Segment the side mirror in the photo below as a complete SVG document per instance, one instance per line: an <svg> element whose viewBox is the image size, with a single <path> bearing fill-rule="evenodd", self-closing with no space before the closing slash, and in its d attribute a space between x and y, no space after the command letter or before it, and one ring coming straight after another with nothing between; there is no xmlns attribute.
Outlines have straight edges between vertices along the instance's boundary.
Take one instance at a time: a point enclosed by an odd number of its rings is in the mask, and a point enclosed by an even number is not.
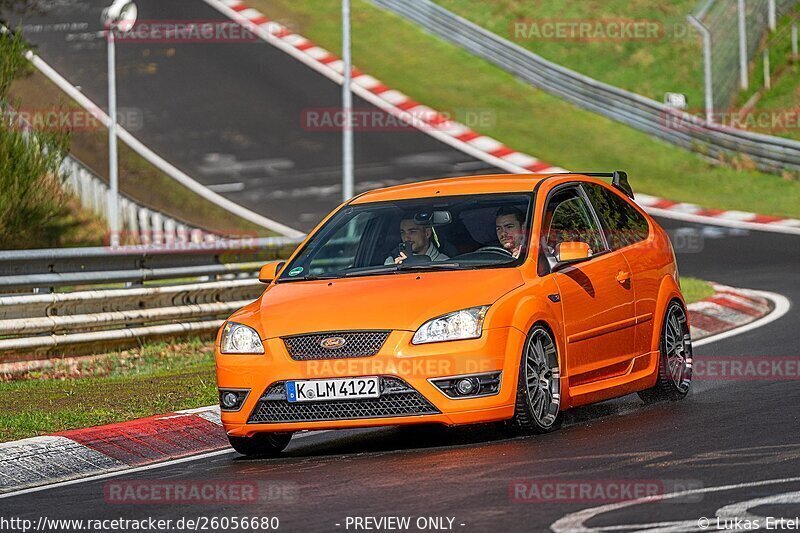
<svg viewBox="0 0 800 533"><path fill-rule="evenodd" d="M591 249L587 243L578 241L566 241L557 245L555 249L555 255L546 254L551 273L557 271L567 266L585 261L591 258Z"/></svg>
<svg viewBox="0 0 800 533"><path fill-rule="evenodd" d="M590 248L587 243L578 241L565 241L556 246L556 257L559 262L573 262L588 259L590 256Z"/></svg>
<svg viewBox="0 0 800 533"><path fill-rule="evenodd" d="M286 262L280 261L278 262L273 262L265 264L260 270L259 277L259 281L263 283L270 283L276 278L278 273L282 268Z"/></svg>

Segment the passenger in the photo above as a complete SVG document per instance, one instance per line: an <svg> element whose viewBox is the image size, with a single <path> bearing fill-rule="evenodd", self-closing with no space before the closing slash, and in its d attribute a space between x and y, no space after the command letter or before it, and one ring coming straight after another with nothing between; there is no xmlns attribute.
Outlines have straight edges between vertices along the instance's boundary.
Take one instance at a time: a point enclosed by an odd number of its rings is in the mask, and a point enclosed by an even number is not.
<svg viewBox="0 0 800 533"><path fill-rule="evenodd" d="M519 257L522 251L524 236L523 225L524 227L525 215L521 210L512 206L504 206L499 208L496 214L496 233L501 246L515 258Z"/></svg>
<svg viewBox="0 0 800 533"><path fill-rule="evenodd" d="M431 227L427 227L416 224L412 218L402 219L400 226L400 234L401 240L405 245L405 251L401 250L397 257L388 256L384 264L388 265L395 264L400 264L409 256L409 251L415 255L427 255L433 261L443 261L450 258L438 250L437 246L433 242L434 231Z"/></svg>

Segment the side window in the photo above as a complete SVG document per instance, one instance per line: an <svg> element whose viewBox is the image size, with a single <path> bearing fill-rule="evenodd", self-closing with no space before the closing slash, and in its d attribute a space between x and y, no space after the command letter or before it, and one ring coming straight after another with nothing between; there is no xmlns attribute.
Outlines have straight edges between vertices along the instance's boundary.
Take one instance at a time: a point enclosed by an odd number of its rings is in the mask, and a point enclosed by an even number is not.
<svg viewBox="0 0 800 533"><path fill-rule="evenodd" d="M583 185L593 205L598 216L605 227L609 245L616 250L646 239L649 234L649 226L646 219L629 203L601 185L587 183Z"/></svg>
<svg viewBox="0 0 800 533"><path fill-rule="evenodd" d="M331 238L327 240L315 255L308 265L308 271L312 274L321 275L354 266L357 252L368 222L375 214L367 212L362 212L349 220L335 231Z"/></svg>
<svg viewBox="0 0 800 533"><path fill-rule="evenodd" d="M543 223L543 233L549 253L555 253L560 243L571 241L580 241L589 244L592 253L596 254L605 250L600 231L585 199L580 194L577 188L568 188L558 192L551 197L546 208Z"/></svg>

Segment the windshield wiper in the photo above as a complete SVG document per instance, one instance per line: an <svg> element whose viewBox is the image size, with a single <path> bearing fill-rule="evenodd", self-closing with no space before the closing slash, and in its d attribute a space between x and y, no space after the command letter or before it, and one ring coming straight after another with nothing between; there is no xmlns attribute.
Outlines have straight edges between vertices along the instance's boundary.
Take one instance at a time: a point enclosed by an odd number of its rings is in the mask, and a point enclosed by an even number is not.
<svg viewBox="0 0 800 533"><path fill-rule="evenodd" d="M329 280L333 279L337 279L341 276L331 275L308 275L302 277L281 279L277 281L280 283L289 282L306 281Z"/></svg>

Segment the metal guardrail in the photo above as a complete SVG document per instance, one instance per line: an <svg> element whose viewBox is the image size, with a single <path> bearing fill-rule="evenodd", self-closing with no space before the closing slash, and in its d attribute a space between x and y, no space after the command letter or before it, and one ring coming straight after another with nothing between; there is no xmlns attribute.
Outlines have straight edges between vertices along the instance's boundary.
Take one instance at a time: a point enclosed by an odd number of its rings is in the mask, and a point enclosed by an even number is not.
<svg viewBox="0 0 800 533"><path fill-rule="evenodd" d="M56 287L122 283L140 285L148 281L244 274L251 274L258 271L265 262L287 256L300 243L299 239L280 237L222 240L209 244L176 242L162 248L138 246L114 248L105 247L29 250L0 252L0 292L28 290L48 291Z"/></svg>
<svg viewBox="0 0 800 533"><path fill-rule="evenodd" d="M125 344L137 343L144 339L167 336L178 337L188 334L207 334L216 330L230 313L258 297L263 289L256 274L265 262L287 257L300 241L288 238L262 238L264 239L219 241L210 246L194 243L185 243L177 249L144 247L55 249L0 252L0 363L79 354ZM153 285L152 280L174 280L171 285ZM102 288L107 285L124 283L124 287ZM69 286L72 292L52 292Z"/></svg>
<svg viewBox="0 0 800 533"><path fill-rule="evenodd" d="M370 0L376 5L392 11L417 24L427 31L497 65L532 85L578 106L628 125L655 137L696 152L714 161L740 156L747 156L763 171L777 173L787 170L800 171L800 142L792 140L714 125L698 117L687 114L645 97L601 82L556 64L469 21L428 0Z"/></svg>

